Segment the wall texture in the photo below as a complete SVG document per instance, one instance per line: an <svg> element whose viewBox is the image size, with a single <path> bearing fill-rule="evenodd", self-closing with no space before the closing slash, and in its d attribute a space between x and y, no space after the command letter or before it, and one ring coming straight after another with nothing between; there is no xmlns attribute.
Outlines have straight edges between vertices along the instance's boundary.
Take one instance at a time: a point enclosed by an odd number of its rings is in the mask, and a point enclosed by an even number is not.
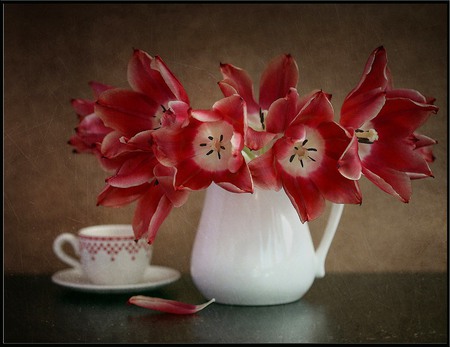
<svg viewBox="0 0 450 347"><path fill-rule="evenodd" d="M448 4L391 4L387 3L349 4L30 4L4 4L4 271L10 273L50 273L66 267L52 252L52 241L61 232L75 232L81 227L102 223L131 223L134 205L119 209L96 207L96 197L108 175L102 171L93 156L72 154L67 142L77 124L76 116L70 105L70 98L91 98L88 81L94 80L127 88L126 67L133 48L140 48L152 55L160 55L185 86L195 108L208 108L222 96L215 82L220 81L219 62L229 62L246 69L256 82L268 61L276 55L289 52L297 59L300 72L299 92L304 93L317 88L333 94L332 102L337 116L344 97L358 81L369 53L381 44L385 46L396 87L416 89L435 98L440 111L420 130L440 142L435 148L437 161L431 165L436 178L413 181L413 196L410 204L403 204L363 179L361 185L364 200L362 206L347 206L326 263L327 270L343 272L368 271L447 271L447 213L448 43ZM190 253L202 207L204 192L195 192L186 205L174 210L162 227L155 242L154 263L173 267L185 272L189 271ZM322 217L311 224L314 241L319 239L325 221Z"/></svg>

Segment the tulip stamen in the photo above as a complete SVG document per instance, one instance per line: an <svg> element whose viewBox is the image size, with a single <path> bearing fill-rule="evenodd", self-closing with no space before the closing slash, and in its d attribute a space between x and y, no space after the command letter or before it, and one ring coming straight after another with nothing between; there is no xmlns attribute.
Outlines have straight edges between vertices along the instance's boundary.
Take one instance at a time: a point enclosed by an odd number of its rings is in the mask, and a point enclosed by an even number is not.
<svg viewBox="0 0 450 347"><path fill-rule="evenodd" d="M260 108L259 112L260 120L261 125L263 130L265 130L265 116L264 111Z"/></svg>
<svg viewBox="0 0 450 347"><path fill-rule="evenodd" d="M370 144L372 144L379 139L378 134L376 130L374 129L365 130L359 129L355 129L355 134L357 138L359 143Z"/></svg>
<svg viewBox="0 0 450 347"><path fill-rule="evenodd" d="M209 150L206 154L208 156L217 151L217 155L219 160L222 158L221 151L226 149L226 148L222 143L224 137L222 133L217 140L212 136L207 136L210 141L209 143L200 143L199 146L202 147L206 147L209 145Z"/></svg>
<svg viewBox="0 0 450 347"><path fill-rule="evenodd" d="M301 145L294 146L294 153L290 156L289 161L291 164L297 156L302 168L304 168L305 164L304 160L307 159L310 161L317 162L315 161L317 160L310 156L308 152L317 152L317 149L313 147L308 147L310 148L303 147L307 144L308 140L309 139L305 139L301 144Z"/></svg>

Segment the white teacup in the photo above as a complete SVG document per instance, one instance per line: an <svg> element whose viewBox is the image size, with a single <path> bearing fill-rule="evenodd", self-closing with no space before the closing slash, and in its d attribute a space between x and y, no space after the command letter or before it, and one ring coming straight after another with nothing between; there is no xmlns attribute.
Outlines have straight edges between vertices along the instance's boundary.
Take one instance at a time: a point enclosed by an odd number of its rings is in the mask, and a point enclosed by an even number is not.
<svg viewBox="0 0 450 347"><path fill-rule="evenodd" d="M143 278L145 271L150 264L153 248L144 240L135 241L133 230L131 225L117 225L100 225L92 226L80 229L77 235L66 233L61 234L54 240L53 249L58 258L72 267L82 270L88 279L95 284L108 285L131 284L140 282ZM75 252L79 257L79 261L66 253L63 248L64 243L68 243L74 248Z"/></svg>

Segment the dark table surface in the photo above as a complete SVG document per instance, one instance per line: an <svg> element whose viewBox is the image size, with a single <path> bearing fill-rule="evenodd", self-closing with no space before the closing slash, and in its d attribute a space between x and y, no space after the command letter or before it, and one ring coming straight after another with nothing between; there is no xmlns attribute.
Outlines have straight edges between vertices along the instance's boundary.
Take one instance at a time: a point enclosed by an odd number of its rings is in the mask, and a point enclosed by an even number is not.
<svg viewBox="0 0 450 347"><path fill-rule="evenodd" d="M54 284L49 276L4 275L4 343L25 342L54 343L58 342L125 343L228 343L301 342L336 343L384 343L397 342L412 343L419 342L448 343L448 277L446 273L338 274L329 273L322 279L317 279L307 294L297 302L283 305L253 307L224 305L215 303L194 315L184 316L167 314L125 304L132 294L106 294L78 292ZM199 305L205 301L193 284L189 275L184 274L178 281L156 290L145 291L139 294L183 301Z"/></svg>

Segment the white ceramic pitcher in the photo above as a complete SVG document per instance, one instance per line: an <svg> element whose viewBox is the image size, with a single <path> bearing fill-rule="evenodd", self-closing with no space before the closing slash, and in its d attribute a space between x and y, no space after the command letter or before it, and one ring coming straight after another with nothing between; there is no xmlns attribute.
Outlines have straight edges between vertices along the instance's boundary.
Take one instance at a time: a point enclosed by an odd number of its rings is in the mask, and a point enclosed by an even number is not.
<svg viewBox="0 0 450 347"><path fill-rule="evenodd" d="M238 305L272 305L292 302L301 298L308 290L316 277L323 277L325 273L324 267L325 259L340 220L343 209L342 204L333 204L327 225L317 250L315 250L307 223L301 223L298 215L284 191L257 190L252 194L245 193L239 194L231 193L214 184L207 189L204 205L191 256L191 274L194 284L207 300L213 298L219 303Z"/></svg>

